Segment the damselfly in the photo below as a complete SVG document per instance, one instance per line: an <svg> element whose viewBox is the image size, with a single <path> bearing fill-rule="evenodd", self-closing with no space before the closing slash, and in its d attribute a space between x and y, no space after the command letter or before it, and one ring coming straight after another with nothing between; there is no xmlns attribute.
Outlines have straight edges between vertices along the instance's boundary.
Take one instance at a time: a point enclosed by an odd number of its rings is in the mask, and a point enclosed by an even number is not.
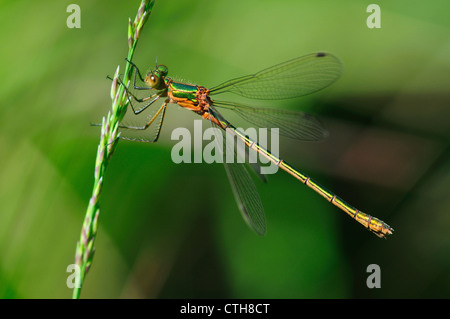
<svg viewBox="0 0 450 319"><path fill-rule="evenodd" d="M143 126L121 125L121 129L144 130L153 125L155 132L152 139L140 139L121 136L121 138L152 143L157 141L159 136L168 104L173 103L196 113L216 127L244 142L248 149L254 150L316 192L346 213L380 238L384 238L393 232L392 228L380 219L371 216L353 207L280 158L270 152L244 134L223 117L219 110L226 109L234 111L247 121L259 127L278 127L280 135L302 140L318 140L326 136L326 132L313 117L303 112L264 108L257 108L230 102L214 101L211 96L227 92L236 94L247 98L269 100L293 98L303 96L320 90L330 85L340 76L342 67L338 58L328 53L314 53L279 64L254 74L233 79L212 88L178 82L167 76L168 68L163 65L158 65L143 77L136 65L129 61L134 69L133 92L126 88L128 98L134 114L139 114L160 99L164 99L163 103ZM260 235L265 234L266 228L263 206L253 181L242 163L224 163L235 197L242 215L247 224ZM141 90L150 90L153 94L140 98L135 93ZM141 81L144 85L137 85L137 81Z"/></svg>

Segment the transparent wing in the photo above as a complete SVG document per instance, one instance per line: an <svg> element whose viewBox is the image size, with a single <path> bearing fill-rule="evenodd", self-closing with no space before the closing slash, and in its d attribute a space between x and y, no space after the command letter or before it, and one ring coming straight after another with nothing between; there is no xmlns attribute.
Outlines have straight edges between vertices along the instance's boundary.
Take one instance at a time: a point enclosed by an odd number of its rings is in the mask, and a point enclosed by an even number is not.
<svg viewBox="0 0 450 319"><path fill-rule="evenodd" d="M254 74L237 78L223 83L211 89L210 94L216 94L228 92L234 93L246 97L256 99L284 99L297 97L309 94L315 92L328 86L338 79L342 71L342 66L340 60L332 54L326 53L314 53L285 62L266 69Z"/></svg>
<svg viewBox="0 0 450 319"><path fill-rule="evenodd" d="M262 236L266 231L266 227L264 211L260 198L255 185L243 163L238 163L235 161L232 163L226 163L226 152L235 152L234 148L230 147L230 145L226 145L225 140L221 134L215 134L215 138L222 153L225 168L236 201L242 216L246 223L258 234ZM221 129L215 124L211 122L216 131ZM214 116L220 116L216 110ZM232 134L232 132L228 132L225 134Z"/></svg>
<svg viewBox="0 0 450 319"><path fill-rule="evenodd" d="M264 211L261 201L253 181L245 168L244 164L238 163L224 163L225 168L237 203L240 211L245 221L255 232L261 236L265 234L266 230Z"/></svg>
<svg viewBox="0 0 450 319"><path fill-rule="evenodd" d="M232 110L244 119L260 128L278 128L280 135L295 139L306 141L316 141L327 137L328 133L314 117L304 112L279 109L263 108L256 108L231 102L222 102L214 101L214 106L220 108Z"/></svg>

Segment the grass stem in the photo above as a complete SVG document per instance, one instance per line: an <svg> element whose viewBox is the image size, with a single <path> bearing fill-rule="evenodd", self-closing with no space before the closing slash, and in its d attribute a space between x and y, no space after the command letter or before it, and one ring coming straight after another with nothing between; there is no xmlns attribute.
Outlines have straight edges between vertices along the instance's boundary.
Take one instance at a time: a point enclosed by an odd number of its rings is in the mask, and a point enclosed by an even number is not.
<svg viewBox="0 0 450 319"><path fill-rule="evenodd" d="M91 266L95 250L94 244L98 228L98 224L100 209L99 201L104 179L106 168L117 144L119 134L118 130L120 122L125 115L128 102L125 89L122 85L118 86L119 67L118 65L113 79L111 88L112 110L103 118L102 122L100 140L97 151L94 174L94 184L92 194L88 204L79 240L76 246L75 263L79 268L79 275L76 282L72 297L74 299L80 298L81 289L85 281L85 278ZM129 49L127 57L128 61L132 61L138 39L145 24L152 10L155 0L142 0L134 22L129 19L128 28L128 43ZM126 85L130 84L131 70L131 65L127 61L122 82Z"/></svg>

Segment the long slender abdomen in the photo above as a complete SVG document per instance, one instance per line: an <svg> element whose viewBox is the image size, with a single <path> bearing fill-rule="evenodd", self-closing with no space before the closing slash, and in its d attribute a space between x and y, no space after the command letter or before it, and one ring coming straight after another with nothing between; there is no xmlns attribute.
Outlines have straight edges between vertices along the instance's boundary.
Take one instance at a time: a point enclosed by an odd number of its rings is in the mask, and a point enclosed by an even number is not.
<svg viewBox="0 0 450 319"><path fill-rule="evenodd" d="M393 230L391 227L381 220L358 210L344 201L340 198L317 183L308 176L302 173L286 162L275 156L269 151L262 147L260 145L243 134L229 123L227 122L225 129L239 138L244 141L247 146L267 158L274 164L288 173L319 194L331 203L342 210L380 238L385 238L386 235L392 234Z"/></svg>
<svg viewBox="0 0 450 319"><path fill-rule="evenodd" d="M303 174L281 159L278 166L287 172L315 191L331 203L346 213L380 238L385 238L386 235L392 234L393 230L391 227L381 220L365 213L348 204L342 199L318 184L308 176Z"/></svg>

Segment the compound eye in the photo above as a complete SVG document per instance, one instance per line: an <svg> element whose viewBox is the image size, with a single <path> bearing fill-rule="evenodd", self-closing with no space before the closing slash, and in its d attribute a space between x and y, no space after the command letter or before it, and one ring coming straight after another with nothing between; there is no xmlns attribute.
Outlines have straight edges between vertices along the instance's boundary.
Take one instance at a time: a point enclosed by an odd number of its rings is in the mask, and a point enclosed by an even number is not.
<svg viewBox="0 0 450 319"><path fill-rule="evenodd" d="M149 73L146 78L145 81L147 84L149 86L153 88L157 87L159 83L159 77L158 77L154 74L153 73Z"/></svg>

